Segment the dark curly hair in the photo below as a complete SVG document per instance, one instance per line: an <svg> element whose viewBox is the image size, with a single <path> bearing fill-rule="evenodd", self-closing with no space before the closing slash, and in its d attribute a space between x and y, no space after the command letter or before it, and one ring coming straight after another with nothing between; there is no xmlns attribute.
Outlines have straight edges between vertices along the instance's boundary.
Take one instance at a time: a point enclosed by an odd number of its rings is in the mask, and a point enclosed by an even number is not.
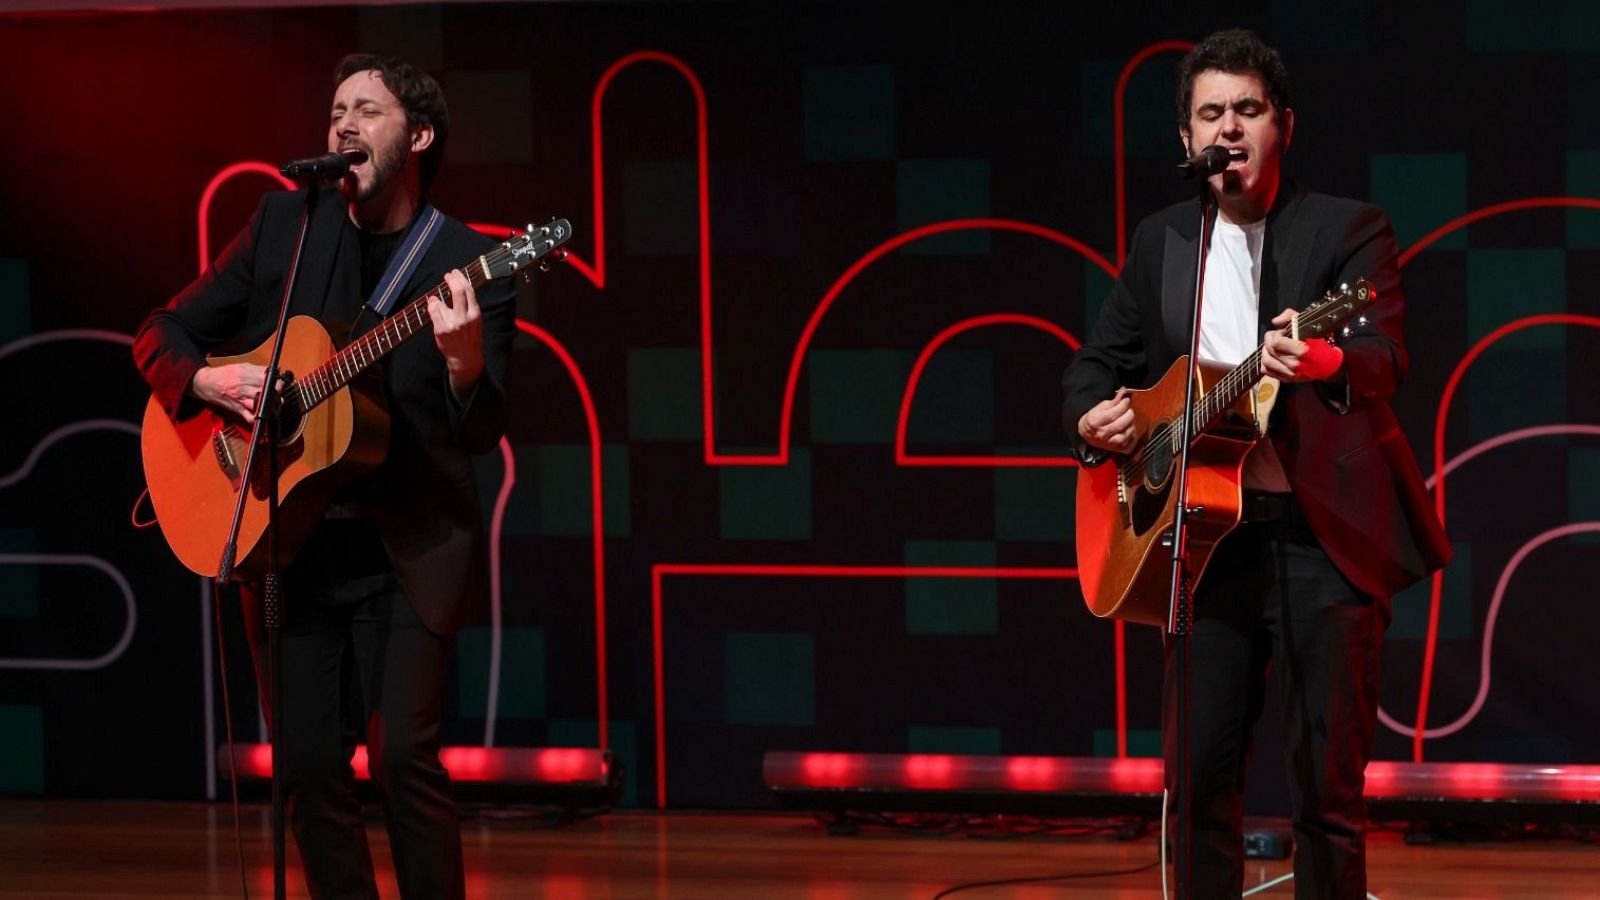
<svg viewBox="0 0 1600 900"><path fill-rule="evenodd" d="M1265 44L1254 32L1244 29L1230 29L1212 33L1195 46L1179 65L1177 79L1177 103L1178 121L1181 128L1189 128L1194 81L1203 71L1213 70L1233 74L1254 73L1261 77L1276 117L1291 107L1289 78L1288 73L1277 51Z"/></svg>
<svg viewBox="0 0 1600 900"><path fill-rule="evenodd" d="M335 68L334 83L335 89L353 74L366 71L377 71L386 88L400 101L407 114L408 125L414 128L425 124L433 126L434 138L429 147L423 151L420 163L421 186L425 192L433 180L441 164L449 132L449 116L443 92L436 80L426 73L397 58L365 53L353 53L344 57Z"/></svg>

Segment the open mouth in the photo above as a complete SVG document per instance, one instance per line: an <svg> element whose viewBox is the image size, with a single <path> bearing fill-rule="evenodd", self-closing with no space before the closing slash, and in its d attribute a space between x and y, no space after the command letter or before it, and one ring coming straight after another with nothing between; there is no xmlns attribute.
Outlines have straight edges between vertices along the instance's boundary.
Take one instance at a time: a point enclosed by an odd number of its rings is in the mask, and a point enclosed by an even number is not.
<svg viewBox="0 0 1600 900"><path fill-rule="evenodd" d="M1249 161L1249 155L1247 151L1231 148L1229 150L1229 170L1236 170L1243 167Z"/></svg>

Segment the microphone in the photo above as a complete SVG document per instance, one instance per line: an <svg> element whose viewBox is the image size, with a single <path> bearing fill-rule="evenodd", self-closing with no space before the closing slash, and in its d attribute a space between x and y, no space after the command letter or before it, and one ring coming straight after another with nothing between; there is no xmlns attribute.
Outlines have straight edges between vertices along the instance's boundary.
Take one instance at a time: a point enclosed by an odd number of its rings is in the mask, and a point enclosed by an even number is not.
<svg viewBox="0 0 1600 900"><path fill-rule="evenodd" d="M1205 178L1225 171L1232 160L1244 160L1247 156L1241 151L1231 151L1220 145L1210 145L1177 166L1179 174L1186 180L1197 178Z"/></svg>
<svg viewBox="0 0 1600 900"><path fill-rule="evenodd" d="M280 171L284 177L301 181L331 182L342 178L352 166L366 161L368 157L365 152L358 150L347 150L304 159L293 160L283 165Z"/></svg>

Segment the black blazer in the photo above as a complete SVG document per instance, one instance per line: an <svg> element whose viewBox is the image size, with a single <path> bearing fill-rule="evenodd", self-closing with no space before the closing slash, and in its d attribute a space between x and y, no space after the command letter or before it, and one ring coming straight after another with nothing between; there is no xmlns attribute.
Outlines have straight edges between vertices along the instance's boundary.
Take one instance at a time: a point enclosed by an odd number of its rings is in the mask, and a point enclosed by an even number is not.
<svg viewBox="0 0 1600 900"><path fill-rule="evenodd" d="M1414 457L1387 400L1405 377L1409 362L1402 335L1404 308L1395 237L1381 209L1357 201L1304 192L1286 181L1266 222L1258 335L1264 335L1276 313L1290 306L1302 310L1327 290L1365 275L1379 295L1366 314L1370 323L1345 340L1342 381L1286 384L1272 415L1269 434L1294 492L1316 536L1342 573L1366 594L1387 598L1443 566L1451 556L1448 541L1434 513ZM1192 201L1169 207L1143 221L1136 230L1128 259L1087 340L1065 375L1064 425L1081 460L1094 455L1076 432L1080 416L1124 385L1140 388L1154 384L1188 348L1200 226L1198 205Z"/></svg>
<svg viewBox="0 0 1600 900"><path fill-rule="evenodd" d="M377 508L377 527L397 574L424 624L439 634L452 634L482 611L488 595L487 548L471 455L492 450L504 433L508 415L507 380L515 326L515 288L509 281L486 283L476 293L482 310L485 369L467 402L458 403L449 388L444 359L427 335L418 335L389 354L381 364L391 420L389 449L382 465L361 483ZM188 417L200 410L201 402L184 392L209 353L229 354L247 351L269 338L275 325L304 199L304 191L267 193L246 227L202 276L143 322L134 340L134 359L158 401L174 417ZM324 319L325 307L353 309L360 300L359 242L341 197L325 189L312 220L290 313ZM461 267L490 249L495 242L448 217L399 295L396 309L440 282L448 270ZM357 332L374 326L375 317L367 312L356 323Z"/></svg>

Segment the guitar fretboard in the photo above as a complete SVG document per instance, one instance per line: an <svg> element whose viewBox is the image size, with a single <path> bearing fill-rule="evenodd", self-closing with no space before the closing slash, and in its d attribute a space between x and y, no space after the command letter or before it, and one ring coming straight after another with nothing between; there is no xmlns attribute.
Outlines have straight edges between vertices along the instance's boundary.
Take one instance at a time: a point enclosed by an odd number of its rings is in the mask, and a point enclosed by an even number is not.
<svg viewBox="0 0 1600 900"><path fill-rule="evenodd" d="M297 382L299 409L303 412L310 410L344 387L362 372L404 342L432 325L426 306L430 297L437 296L447 304L451 302L452 292L444 281L434 287L339 351ZM461 269L475 289L490 280L483 260L507 251L501 248L479 259Z"/></svg>
<svg viewBox="0 0 1600 900"><path fill-rule="evenodd" d="M1196 401L1193 416L1193 435L1200 435L1224 412L1262 379L1262 347L1258 347L1207 391ZM1306 340L1320 339L1352 317L1359 308L1371 301L1371 289L1363 277L1353 286L1328 296L1321 302L1296 315L1287 332ZM1178 428L1167 428L1153 436L1151 443L1164 439L1170 441L1173 453L1178 451Z"/></svg>

